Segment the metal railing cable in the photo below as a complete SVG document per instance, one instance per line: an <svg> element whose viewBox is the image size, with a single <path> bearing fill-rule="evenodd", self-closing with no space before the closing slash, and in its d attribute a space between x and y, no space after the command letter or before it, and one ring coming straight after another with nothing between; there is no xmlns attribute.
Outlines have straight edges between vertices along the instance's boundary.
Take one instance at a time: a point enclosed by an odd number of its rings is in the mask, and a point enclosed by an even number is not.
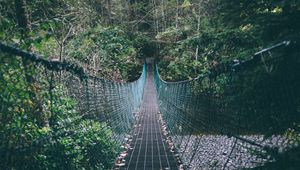
<svg viewBox="0 0 300 170"><path fill-rule="evenodd" d="M227 63L212 68L208 74L202 75L192 80L176 82L166 82L160 77L157 66L155 73L155 80L157 91L160 110L167 125L169 133L172 139L170 146L175 145L176 151L187 169L242 169L253 168L263 166L270 166L270 169L279 168L283 166L294 166L295 161L289 165L283 165L281 155L287 154L299 145L300 103L300 69L299 52L294 53L297 49L288 41L284 41L254 54L254 56L247 60ZM286 159L291 156L286 155Z"/></svg>
<svg viewBox="0 0 300 170"><path fill-rule="evenodd" d="M42 120L51 127L57 123L56 120L51 119L51 115L60 112L60 109L71 107L68 103L75 103L76 110L79 114L65 121L66 126L60 126L60 129L53 126L53 130L57 131L57 137L61 134L66 134L72 137L72 133L64 131L67 125L72 125L72 126L83 119L100 121L107 126L102 128L111 128L113 135L113 141L119 145L125 143L131 133L133 125L134 117L133 113L139 109L143 94L146 75L146 68L144 65L141 75L137 81L125 83L116 82L97 77L89 73L82 67L76 64L71 63L67 61L51 61L46 59L42 56L32 53L26 52L14 47L0 43L0 54L3 61L1 64L5 64L9 66L12 62L17 61L22 59L30 62L30 77L35 81L30 85L40 93L36 97L39 101L41 106L45 112L49 112L46 120ZM34 142L29 146L21 146L25 148L34 148L38 145L43 145L43 142L48 140L48 138L44 138ZM16 68L24 68L20 63ZM63 101L68 99L70 102ZM66 114L74 114L72 113L63 113ZM46 114L42 112L40 114Z"/></svg>

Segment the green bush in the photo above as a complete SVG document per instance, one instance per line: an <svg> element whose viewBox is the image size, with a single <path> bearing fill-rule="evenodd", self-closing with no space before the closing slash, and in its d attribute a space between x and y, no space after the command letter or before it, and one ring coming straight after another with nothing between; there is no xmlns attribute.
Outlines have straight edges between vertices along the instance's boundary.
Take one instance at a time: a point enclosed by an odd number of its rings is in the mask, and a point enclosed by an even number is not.
<svg viewBox="0 0 300 170"><path fill-rule="evenodd" d="M52 103L50 97L47 87L49 84L41 77L34 76L34 73L30 74L35 80L34 84L28 84L24 71L21 60L13 58L10 56L5 56L1 54L0 58L3 62L0 66L0 161L1 169L111 169L114 163L115 158L119 150L119 144L114 142L111 129L105 124L92 120L86 120L75 109L77 104L75 100L67 96L67 89L62 85L57 83L52 91ZM39 112L38 105L42 106L42 112Z"/></svg>

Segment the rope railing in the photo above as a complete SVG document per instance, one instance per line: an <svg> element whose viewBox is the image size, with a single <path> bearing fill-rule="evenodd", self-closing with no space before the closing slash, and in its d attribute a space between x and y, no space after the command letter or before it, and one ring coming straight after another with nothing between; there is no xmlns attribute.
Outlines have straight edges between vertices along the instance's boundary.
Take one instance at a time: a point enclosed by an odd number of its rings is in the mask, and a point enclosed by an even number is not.
<svg viewBox="0 0 300 170"><path fill-rule="evenodd" d="M166 123L171 140L169 142L170 148L174 145L177 153L187 169L244 169L265 166L270 166L269 169L280 168L282 166L295 166L293 162L288 165L278 164L282 158L280 155L288 154L290 150L295 148L299 149L299 145L300 103L300 70L299 53L294 54L289 41L285 41L256 53L251 59L243 61L235 61L232 63L220 65L210 70L210 73L197 77L196 79L178 82L166 82L160 77L157 66L155 73L155 79L158 96L160 110ZM286 159L291 156L286 155Z"/></svg>
<svg viewBox="0 0 300 170"><path fill-rule="evenodd" d="M65 61L50 61L39 55L23 51L17 48L0 43L0 56L4 63L3 64L12 65L15 61L20 62L15 67L21 70L12 77L23 77L25 71L35 81L31 82L27 82L35 91L35 98L43 110L40 114L48 115L39 117L46 117L42 122L46 124L55 130L57 135L64 134L71 137L72 133L65 130L68 125L78 129L76 122L84 119L91 120L95 120L102 123L104 128L108 128L112 130L112 141L120 146L127 141L133 126L134 114L139 108L141 103L146 75L146 68L144 65L142 73L137 81L126 83L116 82L97 77L89 73L81 66ZM69 114L74 116L63 121L67 125L57 125L57 120L51 117L56 114ZM49 138L43 138L33 142L32 145L21 146L28 150L36 148L37 145L42 145ZM30 66L23 66L21 59L29 61ZM76 115L74 113L69 105L75 105ZM9 160L3 165L3 167L9 167ZM14 155L7 151L7 154L3 156ZM5 121L1 117L0 121ZM24 67L30 67L28 70Z"/></svg>

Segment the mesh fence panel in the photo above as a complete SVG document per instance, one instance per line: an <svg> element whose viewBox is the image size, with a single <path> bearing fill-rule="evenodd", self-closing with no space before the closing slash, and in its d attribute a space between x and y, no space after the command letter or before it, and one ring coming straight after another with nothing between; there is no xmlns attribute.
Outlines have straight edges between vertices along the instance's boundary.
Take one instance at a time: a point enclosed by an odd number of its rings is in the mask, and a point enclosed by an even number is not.
<svg viewBox="0 0 300 170"><path fill-rule="evenodd" d="M19 62L19 72L13 76L17 79L26 79L27 75L31 80L30 85L35 92L34 97L39 104L40 109L35 109L40 111L39 114L45 114L37 117L48 117L41 121L54 129L58 137L62 134L69 133L64 136L72 137L72 133L65 130L67 126L71 126L75 131L77 127L76 122L84 119L88 120L99 121L104 125L103 128L110 128L112 131L112 140L118 145L125 143L132 129L134 118L133 113L139 109L141 103L146 75L146 68L144 65L141 76L135 82L124 83L111 81L93 76L77 65L70 63L45 60L42 56L25 52L13 47L0 44L2 52L0 57L4 60L8 59L8 66L15 61ZM57 129L55 125L58 121L51 118L51 115L60 113L64 108L68 108L71 102L75 102L77 114L71 113L61 113L65 114L75 115L62 122L67 125L61 126L61 129ZM24 153L39 147L36 146L42 144L50 138L37 138L31 145L21 146L23 148L16 151L24 150ZM27 66L22 66L22 60L26 60ZM4 151L11 155L17 155L9 151ZM9 162L4 162L8 165L2 165L9 168ZM70 100L68 103L64 100Z"/></svg>
<svg viewBox="0 0 300 170"><path fill-rule="evenodd" d="M282 48L287 43L284 42L269 49L256 53L251 60L241 62L237 64L226 64L212 69L210 73L202 76L190 81L174 82L166 82L161 79L157 68L155 75L160 110L167 124L168 130L179 156L183 162L184 166L189 169L238 169L259 167L279 160L281 154L286 153L293 148L298 148L299 141L300 101L300 71L298 55L293 55L287 52L287 48Z"/></svg>

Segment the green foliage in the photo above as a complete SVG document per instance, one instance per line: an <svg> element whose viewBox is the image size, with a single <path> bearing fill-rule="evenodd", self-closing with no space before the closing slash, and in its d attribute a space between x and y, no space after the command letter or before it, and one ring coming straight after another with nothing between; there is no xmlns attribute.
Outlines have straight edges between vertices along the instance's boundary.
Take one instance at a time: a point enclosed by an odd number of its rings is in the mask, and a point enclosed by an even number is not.
<svg viewBox="0 0 300 170"><path fill-rule="evenodd" d="M162 56L160 60L160 66L161 70L160 72L164 79L171 81L177 80L181 80L190 79L197 77L200 72L201 65L205 65L206 62L195 61L195 55L193 51L188 44L186 38L188 33L187 31L174 28L171 28L157 35L156 38L164 43L163 49L160 52L160 56Z"/></svg>
<svg viewBox="0 0 300 170"><path fill-rule="evenodd" d="M44 37L46 38L43 38L39 40L34 41L33 44L34 48L38 51L42 51L44 56L46 57L44 58L54 58L55 56L59 56L57 49L59 48L59 46L53 37L48 37L50 38Z"/></svg>
<svg viewBox="0 0 300 170"><path fill-rule="evenodd" d="M85 33L70 41L67 47L66 54L71 57L70 59L74 58L80 61L89 65L93 65L94 69L98 71L98 73L101 77L105 77L110 79L121 80L132 80L136 79L139 74L135 71L140 69L139 63L136 57L136 51L132 43L129 39L125 32L117 27L110 27L106 28L98 27Z"/></svg>
<svg viewBox="0 0 300 170"><path fill-rule="evenodd" d="M156 37L159 40L166 41L172 43L170 42L175 42L186 38L187 35L186 34L184 31L185 30L178 29L174 27L170 27L168 28L163 32L158 33Z"/></svg>
<svg viewBox="0 0 300 170"><path fill-rule="evenodd" d="M3 41L3 40L7 41L11 41L15 38L20 36L17 29L16 25L16 21L13 19L14 13L14 4L11 2L13 1L5 1L1 2L0 15L0 40Z"/></svg>
<svg viewBox="0 0 300 170"><path fill-rule="evenodd" d="M300 19L299 2L293 1L286 1L282 2L276 1L231 1L223 0L219 2L211 1L196 2L190 1L184 1L184 6L188 6L192 12L184 12L179 14L185 19L180 18L178 29L171 26L167 28L156 36L159 40L171 41L176 43L162 44L164 45L160 56L161 60L160 64L164 66L161 71L163 78L170 80L178 80L187 79L205 73L208 69L224 62L231 61L235 59L246 59L251 57L254 52L262 48L283 40L297 40L300 35L300 24L295 20ZM199 61L194 62L201 62L195 67L193 62L185 62L188 60L196 60L196 54ZM185 69L198 70L193 74L192 70L190 75L186 75ZM180 71L178 71L178 64L182 65ZM181 63L176 62L180 58ZM182 71L182 74L178 73Z"/></svg>
<svg viewBox="0 0 300 170"><path fill-rule="evenodd" d="M42 147L42 151L35 155L36 166L40 169L48 168L52 169L56 168L69 169L110 169L114 163L114 161L118 151L117 144L113 142L111 138L112 132L107 126L91 120L82 120L77 123L73 123L77 121L70 118L67 119L58 121L58 130L49 132L49 130L45 130L47 137L51 137L50 142L44 143Z"/></svg>

